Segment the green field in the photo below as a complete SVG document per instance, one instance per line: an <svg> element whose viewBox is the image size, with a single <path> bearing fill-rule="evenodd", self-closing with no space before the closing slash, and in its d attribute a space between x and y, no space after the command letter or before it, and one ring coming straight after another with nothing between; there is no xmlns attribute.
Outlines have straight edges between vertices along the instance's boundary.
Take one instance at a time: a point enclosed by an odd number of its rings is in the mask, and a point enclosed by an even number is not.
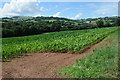
<svg viewBox="0 0 120 80"><path fill-rule="evenodd" d="M102 28L92 29L82 30L66 31L56 32L46 33L38 35L28 36L20 37L4 38L2 40L2 48L3 52L2 57L4 59L9 58L14 56L18 56L24 53L30 52L34 52L38 51L43 52L62 52L75 53L79 53L79 51L93 43L109 34L114 31L117 30L117 27L112 27L110 28Z"/></svg>
<svg viewBox="0 0 120 80"><path fill-rule="evenodd" d="M118 31L114 32L116 33L113 33L110 35L105 39L104 38L104 42L111 42L112 39L114 41L109 45L111 46L107 46L101 49L97 48L94 51L93 49L93 54L87 55L85 56L87 57L84 57L76 62L73 66L66 67L60 71L61 76L62 75L64 75L74 78L114 78L114 79L119 77L118 74L119 74L118 69L119 69L118 62ZM105 44L100 44L101 46Z"/></svg>

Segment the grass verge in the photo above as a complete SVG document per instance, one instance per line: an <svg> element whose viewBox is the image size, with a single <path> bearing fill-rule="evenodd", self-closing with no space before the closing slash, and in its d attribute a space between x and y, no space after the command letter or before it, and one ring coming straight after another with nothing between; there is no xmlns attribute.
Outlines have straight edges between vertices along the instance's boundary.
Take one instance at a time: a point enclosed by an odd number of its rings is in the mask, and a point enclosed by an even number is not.
<svg viewBox="0 0 120 80"><path fill-rule="evenodd" d="M72 66L68 66L64 68L61 70L60 70L59 74L62 75L67 76L73 78L118 78L118 72L119 74L118 69L118 32L114 32L116 33L113 33L103 40L104 41L112 41L110 40L115 39L110 45L105 47L101 49L97 48L94 51L93 49L93 54L87 55L85 55L87 56L81 59L76 61L76 63ZM100 46L101 46L105 43L101 43Z"/></svg>

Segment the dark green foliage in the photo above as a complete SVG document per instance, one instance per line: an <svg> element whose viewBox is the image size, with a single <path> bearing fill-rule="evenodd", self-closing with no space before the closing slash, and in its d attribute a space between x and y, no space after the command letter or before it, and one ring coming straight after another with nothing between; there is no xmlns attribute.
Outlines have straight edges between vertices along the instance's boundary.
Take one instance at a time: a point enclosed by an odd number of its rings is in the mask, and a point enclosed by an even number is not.
<svg viewBox="0 0 120 80"><path fill-rule="evenodd" d="M99 27L100 28L104 26L104 24L103 20L98 20L97 22L96 20L97 27Z"/></svg>
<svg viewBox="0 0 120 80"><path fill-rule="evenodd" d="M120 17L118 17L116 21L116 26L120 26Z"/></svg>
<svg viewBox="0 0 120 80"><path fill-rule="evenodd" d="M51 30L54 31L60 31L61 27L61 24L56 22L54 22L53 24L52 22Z"/></svg>
<svg viewBox="0 0 120 80"><path fill-rule="evenodd" d="M103 27L109 27L119 25L119 19L117 20L116 21L117 17L113 17L112 19L112 17L98 18L93 19L91 18L86 19L74 20L69 19L65 18L51 17L24 17L16 16L12 18L3 18L2 21L2 26L3 30L2 33L3 31L2 37L12 37L21 36L34 35L43 33L48 32L64 31L67 30L75 30L90 29L100 27L100 28ZM98 20L99 19L101 20Z"/></svg>
<svg viewBox="0 0 120 80"><path fill-rule="evenodd" d="M110 22L105 22L104 26L107 27L111 27L112 25L111 26Z"/></svg>
<svg viewBox="0 0 120 80"><path fill-rule="evenodd" d="M7 36L5 37L10 37L15 34L14 33L13 31L9 29L3 28L2 31L2 35ZM8 36L8 34L9 34L9 35Z"/></svg>

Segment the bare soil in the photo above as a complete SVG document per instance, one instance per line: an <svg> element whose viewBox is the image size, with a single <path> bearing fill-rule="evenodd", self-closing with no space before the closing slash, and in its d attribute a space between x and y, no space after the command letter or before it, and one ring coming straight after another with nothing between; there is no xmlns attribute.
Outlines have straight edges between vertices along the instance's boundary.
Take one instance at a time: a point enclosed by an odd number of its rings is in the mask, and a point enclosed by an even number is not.
<svg viewBox="0 0 120 80"><path fill-rule="evenodd" d="M56 74L56 70L63 68L63 67L72 65L76 60L81 58L85 56L87 54L93 53L93 50L97 48L101 48L101 45L103 45L102 48L106 46L109 46L112 41L107 41L109 42L101 41L104 39L102 39L100 40L94 44L89 47L88 47L79 54L75 54L61 53L27 53L26 56L23 56L19 58L14 58L7 61L6 62L2 62L2 77L5 78L65 78L65 76L60 76L57 72ZM99 42L100 44L100 45L98 44Z"/></svg>

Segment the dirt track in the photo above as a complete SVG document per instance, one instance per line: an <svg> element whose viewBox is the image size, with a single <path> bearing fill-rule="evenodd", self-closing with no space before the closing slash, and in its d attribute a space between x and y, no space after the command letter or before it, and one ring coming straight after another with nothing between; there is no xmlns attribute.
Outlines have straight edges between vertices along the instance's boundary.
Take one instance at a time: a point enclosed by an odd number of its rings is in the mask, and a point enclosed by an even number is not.
<svg viewBox="0 0 120 80"><path fill-rule="evenodd" d="M3 74L2 73L4 79L5 78L61 78L64 76L60 76L54 71L61 68L65 66L71 65L77 60L75 59L80 59L82 57L87 53L88 55L88 53L92 53L93 50L97 47L97 48L100 47L99 44L96 44L92 46L81 54L75 54L59 53L27 53L27 56L26 56L19 58L15 58L11 60L9 61L11 62L3 62L2 66ZM105 45L106 43L106 46L110 46L108 45L112 42L105 42L101 41L98 43L101 43Z"/></svg>
<svg viewBox="0 0 120 80"><path fill-rule="evenodd" d="M54 71L54 69L59 68L74 62L75 60L80 58L81 56L82 55L68 54L57 53L59 54L53 53L37 53L33 54L34 53L30 54L26 57L21 58L12 60L12 62L3 63L3 77L12 77L19 78L17 77L22 78L22 77L27 78L50 78L61 77L57 75Z"/></svg>

